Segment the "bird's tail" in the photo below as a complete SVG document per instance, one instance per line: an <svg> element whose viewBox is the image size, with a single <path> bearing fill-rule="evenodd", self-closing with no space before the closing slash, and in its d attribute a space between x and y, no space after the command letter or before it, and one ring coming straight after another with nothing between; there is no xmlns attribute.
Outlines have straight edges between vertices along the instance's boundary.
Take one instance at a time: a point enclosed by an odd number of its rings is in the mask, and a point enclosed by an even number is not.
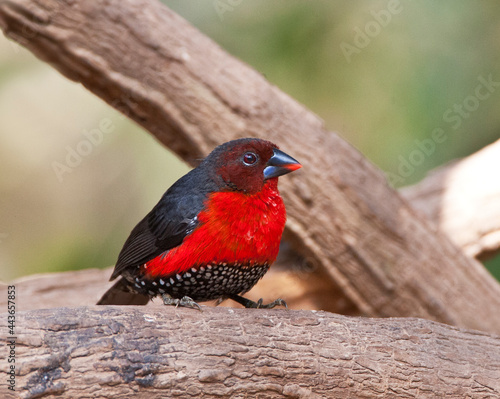
<svg viewBox="0 0 500 399"><path fill-rule="evenodd" d="M149 301L149 297L145 295L135 293L130 290L130 283L122 277L107 291L97 303L97 305L146 305Z"/></svg>

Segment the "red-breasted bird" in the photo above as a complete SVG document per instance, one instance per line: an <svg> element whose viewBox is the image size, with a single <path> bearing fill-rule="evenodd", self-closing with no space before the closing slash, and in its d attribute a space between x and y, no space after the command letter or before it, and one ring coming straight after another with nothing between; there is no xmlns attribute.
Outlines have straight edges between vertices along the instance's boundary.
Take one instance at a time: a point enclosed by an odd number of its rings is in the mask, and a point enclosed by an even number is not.
<svg viewBox="0 0 500 399"><path fill-rule="evenodd" d="M120 253L110 281L122 276L104 295L97 304L146 304L151 298L161 295L165 304L199 308L196 302L232 299L248 308L272 308L278 305L287 305L281 298L264 306L261 300L254 302L241 296L252 288L265 274L278 255L279 246L286 219L285 207L277 187L278 177L298 169L302 166L271 142L259 139L248 138L231 141L219 146L194 169L182 177L168 189L159 202L132 231Z"/></svg>

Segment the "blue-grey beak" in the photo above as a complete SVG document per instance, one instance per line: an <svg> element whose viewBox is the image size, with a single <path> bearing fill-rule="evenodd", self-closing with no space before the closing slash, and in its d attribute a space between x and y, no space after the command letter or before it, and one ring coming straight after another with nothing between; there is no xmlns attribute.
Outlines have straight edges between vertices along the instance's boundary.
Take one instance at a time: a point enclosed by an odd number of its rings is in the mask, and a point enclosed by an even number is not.
<svg viewBox="0 0 500 399"><path fill-rule="evenodd" d="M269 160L264 170L264 180L281 176L296 170L303 166L296 160L287 154L280 150L274 148L274 154Z"/></svg>

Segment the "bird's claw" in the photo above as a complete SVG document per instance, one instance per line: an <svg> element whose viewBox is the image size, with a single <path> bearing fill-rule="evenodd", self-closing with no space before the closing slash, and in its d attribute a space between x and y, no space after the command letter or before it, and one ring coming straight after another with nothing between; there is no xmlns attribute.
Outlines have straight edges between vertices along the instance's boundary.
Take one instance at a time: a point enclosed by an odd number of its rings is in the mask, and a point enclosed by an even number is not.
<svg viewBox="0 0 500 399"><path fill-rule="evenodd" d="M286 308L288 311L288 307L286 303L283 299L279 298L268 304L263 304L263 299L261 298L257 301L256 306L257 304L256 308L269 309L271 309L277 306L282 306Z"/></svg>
<svg viewBox="0 0 500 399"><path fill-rule="evenodd" d="M271 309L277 306L284 306L288 311L288 307L286 303L283 299L279 298L272 302L268 304L263 304L263 300L262 298L255 302L248 299L239 295L232 294L232 295L227 296L231 299L241 304L246 308L254 308L267 309Z"/></svg>
<svg viewBox="0 0 500 399"><path fill-rule="evenodd" d="M181 299L177 298L174 298L167 294L163 294L162 296L163 302L165 305L173 305L177 307L179 306L184 307L195 309L202 311L201 307L197 304L194 300L187 296L182 297Z"/></svg>

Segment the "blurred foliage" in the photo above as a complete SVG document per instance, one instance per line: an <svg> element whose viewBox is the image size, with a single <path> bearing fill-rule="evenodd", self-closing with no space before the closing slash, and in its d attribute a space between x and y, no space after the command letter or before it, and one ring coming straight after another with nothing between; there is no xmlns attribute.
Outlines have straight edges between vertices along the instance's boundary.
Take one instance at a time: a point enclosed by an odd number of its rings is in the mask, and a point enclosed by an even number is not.
<svg viewBox="0 0 500 399"><path fill-rule="evenodd" d="M442 128L447 138L395 185L407 185L422 179L427 171L450 160L470 154L499 138L500 118L500 90L494 92L456 126L444 119L445 113L471 96L482 77L500 81L500 3L495 0L476 2L457 0L412 2L408 0L357 2L346 0L305 2L300 0L276 1L217 0L206 2L191 0L163 1L231 53L257 69L270 81L320 115L329 129L337 131L384 171L398 176L402 162L408 162L413 152L419 150L416 140L430 139L433 129ZM31 273L112 265L131 227L151 208L168 186L188 168L132 123L127 121L80 86L68 81L16 45L2 38L0 42L0 155L2 162L0 208L0 281ZM62 162L67 154L67 146L74 149L83 138L83 130L95 129L103 119L110 119L115 129L59 183L52 166L53 161ZM500 277L500 258L487 264ZM342 47L354 46L356 51L347 57ZM360 41L364 31L363 49L355 44Z"/></svg>

